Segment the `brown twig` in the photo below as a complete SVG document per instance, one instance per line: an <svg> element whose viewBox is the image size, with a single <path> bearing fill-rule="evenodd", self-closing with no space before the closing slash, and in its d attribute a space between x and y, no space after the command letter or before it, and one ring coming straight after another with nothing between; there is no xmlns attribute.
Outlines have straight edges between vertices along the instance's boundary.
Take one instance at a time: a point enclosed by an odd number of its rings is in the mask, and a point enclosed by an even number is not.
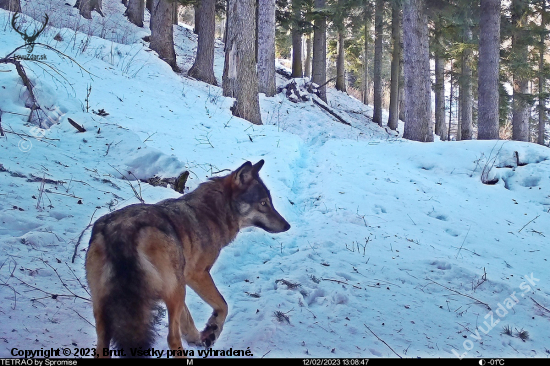
<svg viewBox="0 0 550 366"><path fill-rule="evenodd" d="M54 299L58 297L72 297L79 298L86 301L90 301L92 300L77 295L71 294L55 294L41 289L35 286L29 284L24 281L16 276L13 277L18 280L25 285L33 289L41 292L44 293L50 297L48 298L52 298Z"/></svg>
<svg viewBox="0 0 550 366"><path fill-rule="evenodd" d="M88 301L92 301L90 299L82 297L74 293L63 280L59 274L56 269L47 262L45 260L41 259L42 262L49 267L54 271L61 282L62 286L64 287L75 297Z"/></svg>
<svg viewBox="0 0 550 366"><path fill-rule="evenodd" d="M379 337L365 324L364 325L378 340L382 342L395 354L400 358L402 358L399 354L392 349L386 342Z"/></svg>
<svg viewBox="0 0 550 366"><path fill-rule="evenodd" d="M533 302L541 308L547 312L550 313L550 310L549 310L540 304L535 300L531 297L530 297Z"/></svg>
<svg viewBox="0 0 550 366"><path fill-rule="evenodd" d="M519 233L530 223L537 219L540 215L538 215L533 219L531 220L522 227L518 232Z"/></svg>
<svg viewBox="0 0 550 366"><path fill-rule="evenodd" d="M324 106L324 102L321 102L316 99L319 97L313 96L312 99L313 102L318 106L327 112L334 117L340 122L346 125L350 126L352 125L337 114L329 107L325 105Z"/></svg>
<svg viewBox="0 0 550 366"><path fill-rule="evenodd" d="M361 287L351 284L347 282L334 279L322 278L322 280L332 281L335 282L343 284L350 285L358 289L362 289Z"/></svg>
<svg viewBox="0 0 550 366"><path fill-rule="evenodd" d="M68 118L68 122L74 127L79 131L77 132L83 133L81 132L86 132L86 129L82 126L80 125L70 118Z"/></svg>
<svg viewBox="0 0 550 366"><path fill-rule="evenodd" d="M76 244L75 247L72 259L72 261L70 262L74 263L77 252L78 247L83 236L87 229L89 229L92 225L92 221L96 211L97 211L98 208L96 208L93 213L92 215L89 223L84 230L80 234Z"/></svg>
<svg viewBox="0 0 550 366"><path fill-rule="evenodd" d="M440 284L435 281L434 281L429 278L425 278L428 280L448 290L456 293L462 296L464 296L474 300L478 303L479 303L485 306L488 310L492 310L490 306L487 304L471 296L464 294Z"/></svg>

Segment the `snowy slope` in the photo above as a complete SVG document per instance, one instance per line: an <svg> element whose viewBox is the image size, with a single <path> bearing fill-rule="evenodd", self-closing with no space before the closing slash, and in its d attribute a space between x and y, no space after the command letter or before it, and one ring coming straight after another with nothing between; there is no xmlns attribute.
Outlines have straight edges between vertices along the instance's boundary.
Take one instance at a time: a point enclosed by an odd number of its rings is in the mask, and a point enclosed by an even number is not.
<svg viewBox="0 0 550 366"><path fill-rule="evenodd" d="M129 26L127 43L52 27L39 39L75 59L87 72L53 52L36 46L34 53L47 55L47 60L59 73L43 64L24 62L41 102L55 124L45 131L26 123L25 90L12 65L0 65L0 106L5 137L0 137L0 311L2 315L0 357L9 357L13 348L23 349L93 347L96 341L83 264L90 232L85 227L103 214L139 201L129 183L148 204L179 195L171 189L136 182L135 178L172 177L186 169L192 171L187 185L192 190L215 172L236 168L245 161L267 161L260 174L271 191L276 208L293 225L289 232L273 235L258 229L246 229L221 255L211 273L229 305L229 317L215 349L250 349L255 357L429 357L495 357L548 357L550 353L550 303L548 229L550 225L550 150L533 144L499 141L440 142L423 144L397 138L369 121L372 109L341 93L329 89L329 104L354 127L341 124L310 102L293 103L281 94L261 99L263 126L254 126L230 114L231 100L223 97L220 89L175 74L140 40L146 29ZM176 28L178 63L186 71L191 65L197 38L185 26ZM7 12L0 10L0 56L21 45L21 37L10 28ZM187 303L200 329L212 311L190 290ZM112 11L104 21L94 13L94 22L124 22L118 1L103 1ZM54 7L59 22L75 10L59 1L37 2ZM166 318L158 328L157 348L166 349ZM216 75L221 82L222 48L218 46ZM88 130L80 134L66 121L70 117ZM484 168L488 179L499 178L495 186L480 183ZM525 342L516 335L521 330L529 332ZM512 335L502 334L504 325L512 328ZM104 117L94 114L102 108L110 115ZM120 176L131 170L130 183ZM281 311L289 320L275 317ZM52 39L59 31L62 41Z"/></svg>

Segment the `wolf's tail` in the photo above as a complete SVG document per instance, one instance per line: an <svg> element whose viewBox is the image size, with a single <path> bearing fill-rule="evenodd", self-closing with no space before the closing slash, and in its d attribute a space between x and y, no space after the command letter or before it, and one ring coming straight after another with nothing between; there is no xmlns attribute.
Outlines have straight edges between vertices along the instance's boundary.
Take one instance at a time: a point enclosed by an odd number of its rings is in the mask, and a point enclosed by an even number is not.
<svg viewBox="0 0 550 366"><path fill-rule="evenodd" d="M140 349L144 351L152 347L155 337L153 310L155 303L152 292L147 283L144 270L140 266L136 248L124 244L128 241L114 239L107 247L107 259L110 263L113 272L109 284L109 292L104 300L102 312L107 333L111 336L115 348L122 349L126 356L131 357L133 351Z"/></svg>

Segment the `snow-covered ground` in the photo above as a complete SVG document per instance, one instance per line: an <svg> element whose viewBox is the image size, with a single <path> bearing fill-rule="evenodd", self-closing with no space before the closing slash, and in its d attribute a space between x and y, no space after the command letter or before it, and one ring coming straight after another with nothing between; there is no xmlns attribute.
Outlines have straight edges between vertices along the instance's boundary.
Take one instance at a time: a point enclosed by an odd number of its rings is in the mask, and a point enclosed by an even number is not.
<svg viewBox="0 0 550 366"><path fill-rule="evenodd" d="M45 130L25 122L30 110L24 106L27 94L13 65L0 65L0 110L5 137L0 138L0 339L0 357L11 357L12 349L86 348L95 346L95 329L83 265L90 233L88 225L103 214L139 201L130 184L148 204L179 195L174 190L123 179L120 173L131 171L136 178L173 177L186 169L191 172L187 185L191 190L216 172L236 168L246 160L266 162L260 174L272 193L275 207L293 226L287 233L270 234L258 229L246 229L223 251L211 273L230 307L225 329L213 349L248 349L257 357L550 357L550 246L550 149L532 144L504 141L482 141L415 143L393 135L369 121L373 109L346 95L329 89L329 104L353 126L343 125L311 102L292 103L282 94L261 100L263 126L255 126L230 114L232 100L222 96L221 89L175 74L140 40L148 31L130 25L122 16L119 1L104 1L107 19L93 13L94 23L78 18L75 10L63 1L24 1L24 11L40 19L39 5L50 10L53 24L38 41L59 49L82 66L37 45L33 54L46 54L48 63L24 62L39 102L49 111L51 128ZM176 26L178 62L184 71L191 66L197 37L186 27ZM21 37L10 28L8 12L0 10L0 58L23 43ZM190 290L186 301L200 330L212 310ZM166 349L167 319L159 325L156 348ZM221 82L222 44L216 50L216 75ZM90 32L73 33L65 19L72 19ZM68 122L69 117L88 130L80 134ZM487 186L480 181L484 173L498 183ZM104 35L91 25L106 23ZM96 115L102 108L108 116Z"/></svg>

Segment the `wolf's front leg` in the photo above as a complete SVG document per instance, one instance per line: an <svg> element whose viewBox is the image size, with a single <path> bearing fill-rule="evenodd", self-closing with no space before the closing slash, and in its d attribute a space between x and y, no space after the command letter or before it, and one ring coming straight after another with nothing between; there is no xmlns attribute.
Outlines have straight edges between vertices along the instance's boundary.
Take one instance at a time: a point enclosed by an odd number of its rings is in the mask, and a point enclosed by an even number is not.
<svg viewBox="0 0 550 366"><path fill-rule="evenodd" d="M209 272L205 271L199 271L186 276L187 284L207 303L214 309L212 315L209 319L205 328L201 333L201 339L207 347L213 346L214 341L218 339L221 332L228 313L228 307L226 302L223 297L219 292L214 283Z"/></svg>

